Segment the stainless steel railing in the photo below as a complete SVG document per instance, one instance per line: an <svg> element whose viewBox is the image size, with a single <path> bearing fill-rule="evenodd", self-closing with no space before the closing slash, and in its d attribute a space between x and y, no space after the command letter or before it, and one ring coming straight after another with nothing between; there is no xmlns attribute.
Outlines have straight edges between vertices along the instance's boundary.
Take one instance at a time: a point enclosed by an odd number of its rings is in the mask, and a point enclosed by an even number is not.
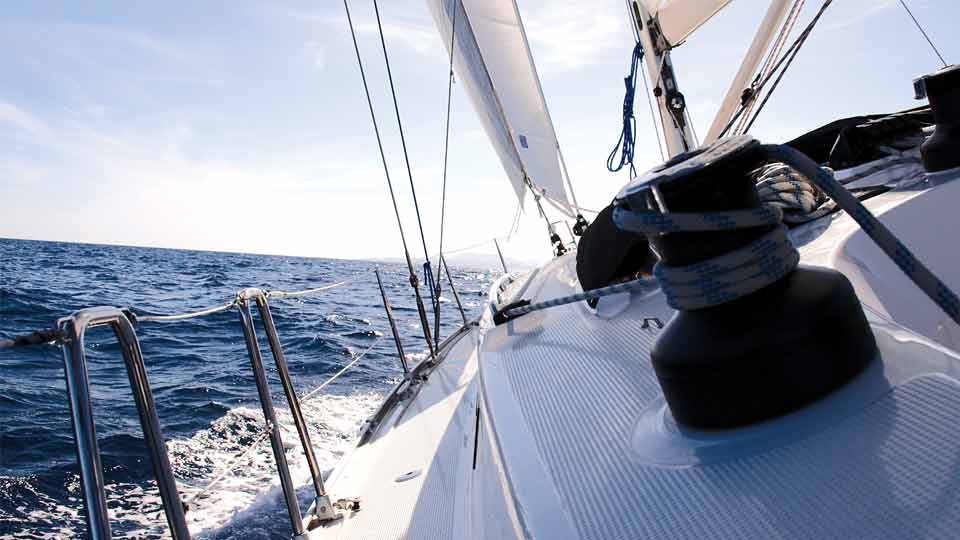
<svg viewBox="0 0 960 540"><path fill-rule="evenodd" d="M171 535L174 540L187 540L191 537L185 520L188 507L181 499L167 452L135 327L141 323L157 323L181 321L237 309L266 425L265 433L253 445L269 437L295 540L302 540L308 536L287 461L278 420L271 396L251 306L255 304L307 462L315 493L311 519L317 523L339 518L338 509L357 509L359 503L351 498L332 502L324 484L301 407L301 402L310 398L360 360L373 346L365 351L330 379L301 398L297 396L270 309L269 298L288 298L317 293L356 281L352 280L300 291L265 291L255 288L242 289L231 302L190 313L163 315L138 315L130 310L113 307L98 307L81 310L59 320L56 330L37 332L10 340L0 340L0 349L56 342L62 347L70 409L79 465L86 520L90 539L109 540L111 535L102 468L94 421L84 343L86 329L109 325L118 339ZM420 378L415 375L436 361L432 356L412 370L408 365L390 302L383 285L380 273L376 270L376 277L404 376L403 380L386 401L402 399L406 388ZM466 328L467 320L447 267L447 277L462 317ZM208 490L222 477L219 473L201 492ZM374 417L367 427L375 426L379 421ZM248 455L249 448L240 457Z"/></svg>
<svg viewBox="0 0 960 540"><path fill-rule="evenodd" d="M73 431L75 438L89 537L93 540L109 540L111 536L99 449L97 442L90 393L90 386L84 350L84 338L86 330L91 327L109 325L118 339L140 418L141 426L149 451L169 527L174 540L185 540L190 538L185 519L184 511L172 472L138 340L133 325L123 310L110 307L98 307L79 311L58 321L58 327L62 334L63 354Z"/></svg>

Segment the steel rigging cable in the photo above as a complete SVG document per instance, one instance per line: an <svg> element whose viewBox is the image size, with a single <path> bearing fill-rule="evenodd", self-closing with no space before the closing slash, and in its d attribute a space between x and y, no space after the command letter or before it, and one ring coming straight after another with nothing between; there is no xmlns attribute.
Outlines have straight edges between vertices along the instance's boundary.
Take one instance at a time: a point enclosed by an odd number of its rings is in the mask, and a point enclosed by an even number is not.
<svg viewBox="0 0 960 540"><path fill-rule="evenodd" d="M743 131L747 132L758 116L774 91L791 63L827 8L831 5L833 0L825 0L814 17L765 77L760 82L753 91L755 95L760 92L775 73L780 72L773 86L763 100ZM718 137L723 138L746 111L747 107L743 103L730 120Z"/></svg>
<svg viewBox="0 0 960 540"><path fill-rule="evenodd" d="M436 357L423 302L419 289L418 280L408 249L391 179L373 106L364 70L354 27L347 0L344 0L344 5L365 93L366 98L374 129L389 191L395 214L409 272L409 280L415 293L417 306L425 339L427 343L431 357Z"/></svg>
<svg viewBox="0 0 960 540"><path fill-rule="evenodd" d="M426 285L430 292L432 305L435 313L439 310L439 296L436 291L429 253L425 240L425 235L421 217L407 148L394 83L378 6L377 0L373 0L373 4L386 68L403 152L419 229L425 260L423 269Z"/></svg>

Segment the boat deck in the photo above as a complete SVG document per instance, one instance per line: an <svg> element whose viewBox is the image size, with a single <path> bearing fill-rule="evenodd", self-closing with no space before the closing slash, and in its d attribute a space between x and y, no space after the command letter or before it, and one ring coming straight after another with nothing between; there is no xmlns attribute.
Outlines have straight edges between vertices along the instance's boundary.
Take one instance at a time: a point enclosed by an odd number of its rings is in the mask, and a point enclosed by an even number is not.
<svg viewBox="0 0 960 540"><path fill-rule="evenodd" d="M853 381L817 403L773 421L721 432L696 431L677 426L664 402L648 356L660 328L649 319L668 321L672 313L659 291L604 297L597 311L580 302L531 313L495 327L488 316L456 342L419 392L389 415L373 439L350 455L330 480L334 497L362 497L362 510L312 534L311 538L518 538L594 540L656 538L954 538L960 522L960 367L960 357L952 349L890 321L886 313L867 302L867 313L879 346L879 357ZM505 295L537 302L578 292L573 253L543 266L520 286L494 288ZM801 251L805 263L831 265L845 260L846 254L828 251L827 242L841 250L856 239L848 217L839 214L822 222ZM875 208L888 210L923 197L893 193L870 202ZM410 470L414 478L399 481Z"/></svg>
<svg viewBox="0 0 960 540"><path fill-rule="evenodd" d="M462 496L471 468L476 412L477 328L459 336L444 350L441 364L430 373L427 383L420 385L410 398L400 401L366 443L356 448L331 475L328 484L335 498L358 497L362 508L327 526L311 531L311 538L333 539L376 538L467 538L463 529L465 502Z"/></svg>

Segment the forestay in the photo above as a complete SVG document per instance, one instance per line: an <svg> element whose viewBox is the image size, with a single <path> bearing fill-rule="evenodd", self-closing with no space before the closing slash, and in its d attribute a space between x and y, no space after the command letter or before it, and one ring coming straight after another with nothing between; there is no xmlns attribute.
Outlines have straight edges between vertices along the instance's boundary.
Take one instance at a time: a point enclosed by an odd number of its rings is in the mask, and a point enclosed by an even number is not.
<svg viewBox="0 0 960 540"><path fill-rule="evenodd" d="M565 214L574 217L577 213L565 188L559 160L557 139L547 108L519 14L514 0L428 0L443 41L449 48L455 11L455 70L466 89L520 201L524 200L526 177L530 181L531 187Z"/></svg>

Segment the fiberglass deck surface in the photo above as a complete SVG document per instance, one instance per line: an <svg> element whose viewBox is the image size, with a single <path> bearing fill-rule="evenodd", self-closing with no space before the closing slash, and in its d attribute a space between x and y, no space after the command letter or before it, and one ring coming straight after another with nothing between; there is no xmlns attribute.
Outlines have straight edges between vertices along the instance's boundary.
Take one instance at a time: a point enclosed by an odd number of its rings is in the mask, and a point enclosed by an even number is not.
<svg viewBox="0 0 960 540"><path fill-rule="evenodd" d="M421 390L389 414L373 439L350 454L329 482L334 497L361 497L362 510L310 535L316 539L499 539L508 538L604 540L683 538L957 538L960 522L960 359L952 350L889 321L885 310L868 305L867 312L879 346L879 357L852 382L818 402L784 417L744 428L712 433L683 430L670 418L648 356L660 330L643 319L669 320L672 312L659 292L604 298L597 312L580 302L528 314L499 327L489 326L489 318L458 340ZM543 266L525 282L504 287L501 293L537 302L577 292L573 253ZM829 265L844 258L833 252L854 229L846 216L834 216L814 232L817 240L800 249L805 263ZM898 203L892 198L869 201L873 205ZM412 470L412 479L398 481Z"/></svg>
<svg viewBox="0 0 960 540"><path fill-rule="evenodd" d="M669 319L670 311L659 293L633 299L626 311L604 320L580 303L542 311L488 331L480 355L484 389L527 536L534 538L628 539L663 538L955 538L960 524L960 400L956 356L896 327L887 327L872 314L882 358L851 384L816 405L771 422L723 434L680 433L667 414L648 355L658 330L642 326L643 317ZM551 263L536 276L523 297L537 300L569 294L575 282L572 256Z"/></svg>
<svg viewBox="0 0 960 540"><path fill-rule="evenodd" d="M361 498L361 509L330 525L311 532L311 539L336 539L463 538L464 482L470 468L476 409L474 384L476 369L476 328L452 345L441 365L433 371L415 396L400 403L384 420L372 439L352 452L331 476L329 488L333 498L356 497Z"/></svg>

